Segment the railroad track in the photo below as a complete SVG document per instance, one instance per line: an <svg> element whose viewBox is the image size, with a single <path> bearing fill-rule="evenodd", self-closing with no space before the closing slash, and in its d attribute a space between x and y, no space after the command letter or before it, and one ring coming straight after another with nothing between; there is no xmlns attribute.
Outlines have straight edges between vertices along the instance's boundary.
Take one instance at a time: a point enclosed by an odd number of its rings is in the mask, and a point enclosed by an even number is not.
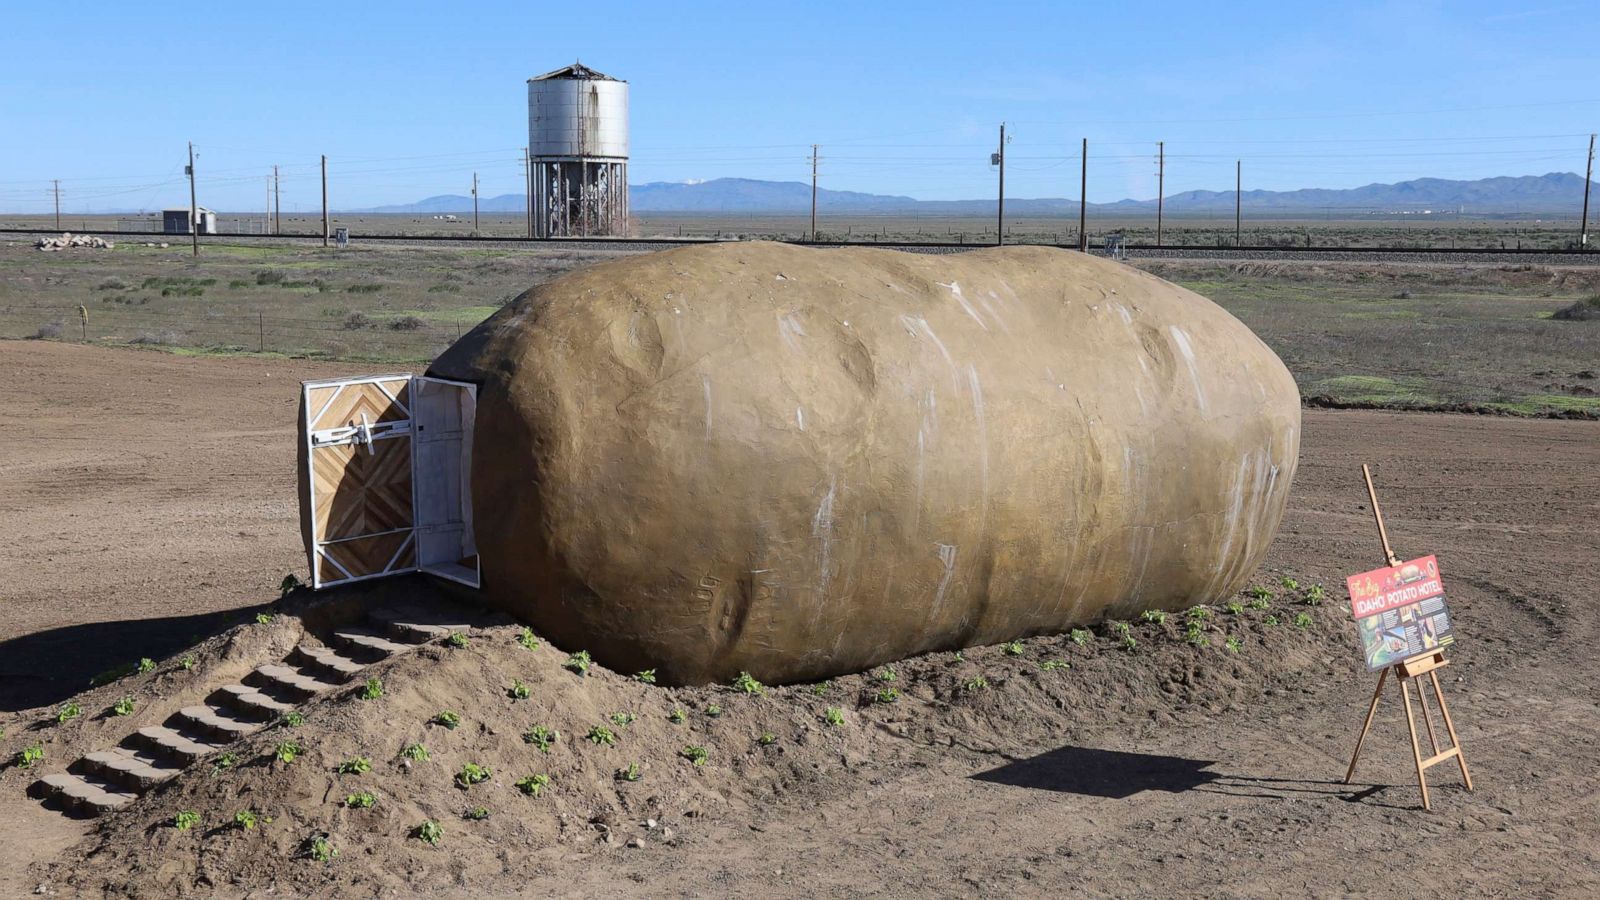
<svg viewBox="0 0 1600 900"><path fill-rule="evenodd" d="M1210 259L1226 261L1368 261L1494 264L1499 263L1574 266L1600 266L1600 252L1574 250L1471 248L1290 247L1159 246L1126 246L1129 259ZM647 238L546 238L384 234L350 234L351 243L430 246L461 245L478 247L643 252L679 246L735 242L744 238L651 237ZM794 245L818 247L872 247L930 253L955 253L995 246L991 244L955 244L944 242L888 241L816 241L790 240ZM266 235L243 233L229 233L203 236L201 244L243 242L301 244L322 241L321 234ZM148 241L164 240L177 247L187 236L137 231L83 230L72 233ZM61 234L53 229L0 229L0 235L37 236ZM1076 250L1076 244L1026 244Z"/></svg>

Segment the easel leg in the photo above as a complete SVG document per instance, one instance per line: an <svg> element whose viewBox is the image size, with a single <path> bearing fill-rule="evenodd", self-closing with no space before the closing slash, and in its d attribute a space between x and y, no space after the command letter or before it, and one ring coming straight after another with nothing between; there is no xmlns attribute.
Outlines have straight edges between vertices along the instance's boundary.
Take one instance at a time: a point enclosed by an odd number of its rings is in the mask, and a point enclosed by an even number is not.
<svg viewBox="0 0 1600 900"><path fill-rule="evenodd" d="M1425 696L1424 686L1419 680L1416 685L1417 700L1430 742L1432 749L1432 755L1436 756L1440 751L1436 735L1431 720L1431 714Z"/></svg>
<svg viewBox="0 0 1600 900"><path fill-rule="evenodd" d="M1436 672L1429 672L1434 687L1435 693L1447 731L1457 752L1456 758L1460 767L1465 785L1468 791L1474 790L1459 739L1456 732L1440 687Z"/></svg>
<svg viewBox="0 0 1600 900"><path fill-rule="evenodd" d="M1385 668L1380 671L1380 676L1376 685L1366 718L1359 734L1355 749L1344 780L1347 785L1351 782L1364 742L1372 724L1385 682L1389 673L1389 669Z"/></svg>
<svg viewBox="0 0 1600 900"><path fill-rule="evenodd" d="M1398 679L1402 695L1419 783L1424 810L1431 810L1431 807L1415 721L1407 682L1402 679Z"/></svg>

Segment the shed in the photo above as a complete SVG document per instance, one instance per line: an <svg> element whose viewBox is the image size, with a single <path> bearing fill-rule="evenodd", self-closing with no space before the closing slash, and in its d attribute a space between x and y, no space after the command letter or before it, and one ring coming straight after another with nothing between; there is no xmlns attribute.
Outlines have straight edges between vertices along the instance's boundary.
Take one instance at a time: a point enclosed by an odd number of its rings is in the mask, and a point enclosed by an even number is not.
<svg viewBox="0 0 1600 900"><path fill-rule="evenodd" d="M163 232L170 234L187 234L192 232L190 220L191 209L186 207L164 209L162 212ZM199 226L199 234L218 234L216 213L204 207L197 207L195 213Z"/></svg>

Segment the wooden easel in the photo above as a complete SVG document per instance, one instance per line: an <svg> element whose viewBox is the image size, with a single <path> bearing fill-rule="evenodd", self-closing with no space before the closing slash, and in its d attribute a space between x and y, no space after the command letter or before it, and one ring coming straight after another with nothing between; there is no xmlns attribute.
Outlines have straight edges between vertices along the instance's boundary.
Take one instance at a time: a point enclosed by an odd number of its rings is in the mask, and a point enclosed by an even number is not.
<svg viewBox="0 0 1600 900"><path fill-rule="evenodd" d="M1428 768L1451 759L1457 760L1467 791L1471 791L1473 786L1457 733L1444 698L1437 671L1449 664L1441 651L1434 651L1398 662L1381 671L1343 783L1351 783L1364 742L1369 731L1388 675L1393 671L1402 695L1424 810L1432 810L1425 773ZM1368 466L1363 464L1362 469L1387 565L1398 566L1402 562L1391 549ZM1451 742L1450 748L1441 751L1425 698L1423 676L1431 683L1441 716ZM1420 707L1433 754L1426 758L1422 757L1409 686L1416 681L1417 702Z"/></svg>

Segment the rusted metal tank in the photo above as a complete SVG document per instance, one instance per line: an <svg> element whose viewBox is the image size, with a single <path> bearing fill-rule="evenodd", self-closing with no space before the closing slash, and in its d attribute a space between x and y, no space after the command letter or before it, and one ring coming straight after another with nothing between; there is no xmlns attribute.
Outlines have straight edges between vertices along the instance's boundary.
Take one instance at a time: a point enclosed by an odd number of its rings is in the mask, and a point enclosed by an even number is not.
<svg viewBox="0 0 1600 900"><path fill-rule="evenodd" d="M526 293L438 358L429 374L479 384L471 486L485 597L569 649L585 649L621 672L652 668L675 684L726 680L743 669L770 683L816 679L923 652L1003 641L1113 617L1214 601L1238 590L1260 562L1284 511L1299 448L1300 398L1286 367L1248 328L1202 296L1122 264L1059 249L1012 247L945 255L739 243L670 250L587 268Z"/></svg>

